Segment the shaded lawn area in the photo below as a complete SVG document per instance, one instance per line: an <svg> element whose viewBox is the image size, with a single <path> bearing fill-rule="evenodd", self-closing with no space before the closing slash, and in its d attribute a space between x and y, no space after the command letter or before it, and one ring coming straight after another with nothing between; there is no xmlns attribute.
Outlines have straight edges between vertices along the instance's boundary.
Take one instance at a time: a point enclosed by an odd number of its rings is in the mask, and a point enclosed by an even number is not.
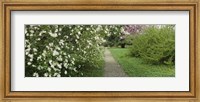
<svg viewBox="0 0 200 102"><path fill-rule="evenodd" d="M141 58L132 57L128 55L129 50L126 48L109 48L109 49L111 52L116 61L118 61L118 62L121 66L125 72L126 74L127 72L128 76L133 77L175 77L175 66L161 65L153 65L145 63Z"/></svg>
<svg viewBox="0 0 200 102"><path fill-rule="evenodd" d="M103 77L104 71L104 62L105 64L104 60L102 60L98 62L98 64L99 62L101 66L98 68L93 68L89 67L82 69L83 74L84 73L82 77Z"/></svg>
<svg viewBox="0 0 200 102"><path fill-rule="evenodd" d="M104 72L103 68L88 68L84 70L83 73L84 73L82 77L103 77L103 72Z"/></svg>

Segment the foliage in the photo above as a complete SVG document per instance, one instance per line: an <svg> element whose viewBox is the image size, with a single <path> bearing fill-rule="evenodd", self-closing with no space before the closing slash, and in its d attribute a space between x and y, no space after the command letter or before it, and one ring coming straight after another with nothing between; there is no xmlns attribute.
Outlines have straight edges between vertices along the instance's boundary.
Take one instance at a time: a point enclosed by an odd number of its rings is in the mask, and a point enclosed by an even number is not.
<svg viewBox="0 0 200 102"><path fill-rule="evenodd" d="M122 26L123 25L105 25L103 29L101 30L103 30L102 33L104 30L104 38L106 41L104 44L105 47L111 47L119 45L120 41L121 32Z"/></svg>
<svg viewBox="0 0 200 102"><path fill-rule="evenodd" d="M105 25L106 29L101 29L104 30L106 33L107 31L107 36L104 37L106 41L104 44L105 47L109 47L107 46L111 47L120 45L125 47L126 44L130 45L132 42L129 41L132 39L128 39L133 37L133 35L135 35L141 32L145 27L145 25L106 25L106 27Z"/></svg>
<svg viewBox="0 0 200 102"><path fill-rule="evenodd" d="M91 68L95 69L104 67L103 66L103 57L101 49L99 46L105 41L102 36L99 32L99 26L97 25L26 25L25 30L25 58L26 56L25 63L25 71L26 77L30 77L34 76L39 77L58 77L63 76L61 77L80 76L85 76L83 72L84 72L83 69L87 69Z"/></svg>
<svg viewBox="0 0 200 102"><path fill-rule="evenodd" d="M131 35L126 35L125 41L126 45L132 45L133 39L134 41L135 36Z"/></svg>
<svg viewBox="0 0 200 102"><path fill-rule="evenodd" d="M173 66L169 65L162 65L164 64L158 65L154 65L147 63L144 62L142 58L133 57L129 55L129 49L127 48L122 49L120 48L111 48L108 50L110 50L112 54L116 61L118 61L118 62L128 76L133 77L174 77L175 75L175 69L173 64Z"/></svg>
<svg viewBox="0 0 200 102"><path fill-rule="evenodd" d="M147 29L143 32L143 34L137 36L133 39L133 43L131 48L130 51L131 55L135 57L140 57L148 62L155 64L162 64L162 63L171 65L175 63L175 33L174 26L172 25L168 25L166 26L162 26L156 27L158 26L152 26Z"/></svg>

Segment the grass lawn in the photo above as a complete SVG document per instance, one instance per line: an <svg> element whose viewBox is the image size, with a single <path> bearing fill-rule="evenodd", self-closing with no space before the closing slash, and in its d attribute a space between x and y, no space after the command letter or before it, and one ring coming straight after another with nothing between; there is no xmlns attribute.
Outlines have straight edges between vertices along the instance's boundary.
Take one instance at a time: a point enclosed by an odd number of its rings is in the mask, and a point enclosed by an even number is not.
<svg viewBox="0 0 200 102"><path fill-rule="evenodd" d="M153 65L145 63L141 58L137 58L129 56L128 55L128 49L126 48L109 48L109 49L111 52L116 61L118 61L118 62L124 70L127 75L131 77L174 77L175 75L175 66L161 65Z"/></svg>
<svg viewBox="0 0 200 102"><path fill-rule="evenodd" d="M103 75L104 69L102 68L90 68L86 69L82 72L84 73L83 76L84 77L103 77Z"/></svg>

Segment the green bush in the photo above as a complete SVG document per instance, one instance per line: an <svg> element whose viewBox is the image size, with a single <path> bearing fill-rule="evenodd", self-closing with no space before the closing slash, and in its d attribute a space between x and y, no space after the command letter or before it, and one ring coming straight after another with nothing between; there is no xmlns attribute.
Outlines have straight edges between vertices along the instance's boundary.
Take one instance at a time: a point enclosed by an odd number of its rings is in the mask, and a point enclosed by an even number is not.
<svg viewBox="0 0 200 102"><path fill-rule="evenodd" d="M152 26L146 29L143 34L136 36L133 40L132 46L130 49L130 54L135 57L140 57L144 59L146 61L155 64L169 64L171 65L175 63L175 33L174 26L170 25L166 26L162 26L158 27Z"/></svg>
<svg viewBox="0 0 200 102"><path fill-rule="evenodd" d="M133 41L135 37L134 35L126 35L125 41L126 45L132 45Z"/></svg>

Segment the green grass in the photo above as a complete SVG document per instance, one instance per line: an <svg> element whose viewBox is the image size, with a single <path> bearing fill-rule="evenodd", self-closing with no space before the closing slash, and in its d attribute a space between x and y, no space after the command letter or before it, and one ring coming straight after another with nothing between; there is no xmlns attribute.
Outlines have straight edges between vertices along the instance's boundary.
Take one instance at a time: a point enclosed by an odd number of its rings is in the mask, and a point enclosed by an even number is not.
<svg viewBox="0 0 200 102"><path fill-rule="evenodd" d="M124 70L128 75L128 76L135 77L174 77L175 75L175 66L163 65L153 65L146 63L140 58L132 57L128 55L129 50L126 48L122 49L124 48L109 48L109 49L111 52L116 61L118 61L118 62Z"/></svg>
<svg viewBox="0 0 200 102"><path fill-rule="evenodd" d="M83 68L81 71L83 74L84 75L80 77L103 77L104 69L104 67L105 63L103 59L102 60L98 60L100 61L96 64L100 65L98 68L90 67Z"/></svg>
<svg viewBox="0 0 200 102"><path fill-rule="evenodd" d="M83 71L83 74L84 72L83 77L103 77L103 68L89 68Z"/></svg>

